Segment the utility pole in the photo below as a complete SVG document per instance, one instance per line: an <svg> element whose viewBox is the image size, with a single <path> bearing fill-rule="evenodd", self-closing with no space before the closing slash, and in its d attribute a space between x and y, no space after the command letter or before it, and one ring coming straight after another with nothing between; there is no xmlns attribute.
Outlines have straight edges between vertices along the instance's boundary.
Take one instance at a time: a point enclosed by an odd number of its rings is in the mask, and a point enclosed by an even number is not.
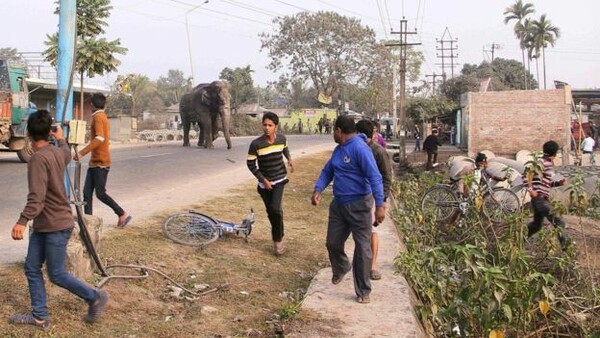
<svg viewBox="0 0 600 338"><path fill-rule="evenodd" d="M399 64L400 86L399 90L400 98L399 102L400 114L399 119L400 133L401 137L400 138L399 150L400 166L406 161L405 137L406 111L406 72L407 46L420 45L420 43L407 43L407 36L410 34L416 34L416 30L412 32L408 32L407 27L407 20L403 18L400 22L400 31L396 32L392 30L391 34L398 34L400 37L399 42L386 43L386 46L393 47L400 47L400 60Z"/></svg>
<svg viewBox="0 0 600 338"><path fill-rule="evenodd" d="M186 30L188 49L189 57L190 61L191 75L191 86L194 87L195 80L194 75L193 63L192 52L189 30L188 15L193 11L200 7L209 2L209 0L205 0L204 2L198 5L191 8L185 12L185 20Z"/></svg>
<svg viewBox="0 0 600 338"><path fill-rule="evenodd" d="M432 85L432 91L434 95L436 91L436 82L437 84L436 78L440 77L444 77L443 76L434 72L433 74L425 74L426 78L431 77L432 77L432 81L426 83L431 83Z"/></svg>
<svg viewBox="0 0 600 338"><path fill-rule="evenodd" d="M493 43L492 43L489 50L487 49L485 49L485 45L483 50L484 52L485 53L490 52L491 54L491 62L495 61L494 60L495 50L497 49L501 49L501 45Z"/></svg>
<svg viewBox="0 0 600 338"><path fill-rule="evenodd" d="M454 59L458 57L458 53L455 54L455 51L458 50L457 39L453 39L447 27L446 28L441 39L435 39L441 46L435 48L441 53L436 56L441 59L441 64L436 65L441 65L442 69L442 79L444 84L446 80L446 68L450 68L451 78L454 77ZM449 58L450 59L449 66L445 59Z"/></svg>

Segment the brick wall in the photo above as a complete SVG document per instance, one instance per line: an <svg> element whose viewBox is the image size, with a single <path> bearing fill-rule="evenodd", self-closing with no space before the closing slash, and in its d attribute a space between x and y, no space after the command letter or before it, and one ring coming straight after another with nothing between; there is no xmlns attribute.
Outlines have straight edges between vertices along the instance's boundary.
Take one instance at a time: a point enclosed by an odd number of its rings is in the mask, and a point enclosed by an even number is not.
<svg viewBox="0 0 600 338"><path fill-rule="evenodd" d="M462 110L463 132L465 137L461 146L466 146L470 157L481 150L489 150L499 155L508 156L513 156L520 150L541 150L542 144L551 139L557 141L561 147L568 149L569 142L571 102L571 95L569 86L562 89L544 90L531 90L467 93L462 98Z"/></svg>

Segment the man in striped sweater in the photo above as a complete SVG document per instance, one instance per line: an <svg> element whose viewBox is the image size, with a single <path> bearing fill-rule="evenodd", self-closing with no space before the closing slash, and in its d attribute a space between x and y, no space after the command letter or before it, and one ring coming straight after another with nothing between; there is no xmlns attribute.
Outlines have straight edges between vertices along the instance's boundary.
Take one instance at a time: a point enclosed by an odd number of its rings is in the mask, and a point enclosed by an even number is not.
<svg viewBox="0 0 600 338"><path fill-rule="evenodd" d="M280 255L284 253L283 236L284 238L284 228L282 204L283 193L285 184L289 181L287 177L287 170L282 157L286 157L291 172L293 172L293 165L286 138L283 134L278 134L277 129L279 121L279 117L275 114L271 112L266 112L263 116L262 121L264 134L253 140L249 147L247 159L247 167L258 180L258 185L257 190L265 205L269 220L271 224L271 231L275 254Z"/></svg>
<svg viewBox="0 0 600 338"><path fill-rule="evenodd" d="M564 232L564 224L563 220L552 212L551 205L549 200L550 188L560 186L566 184L566 178L555 180L554 166L553 163L559 149L559 145L554 141L549 141L543 144L543 157L539 160L543 168L543 173L535 173L531 182L527 182L527 190L531 197L531 207L534 214L533 221L528 224L528 237L530 237L539 231L542 226L544 218L548 219L552 225L559 229L559 240L564 250L566 243L566 236Z"/></svg>

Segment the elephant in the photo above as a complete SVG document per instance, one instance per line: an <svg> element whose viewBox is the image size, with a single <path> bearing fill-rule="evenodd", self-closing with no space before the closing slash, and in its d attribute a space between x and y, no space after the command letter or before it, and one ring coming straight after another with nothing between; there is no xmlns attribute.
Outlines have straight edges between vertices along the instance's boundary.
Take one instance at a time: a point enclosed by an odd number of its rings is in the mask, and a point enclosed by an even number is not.
<svg viewBox="0 0 600 338"><path fill-rule="evenodd" d="M180 101L180 113L183 129L183 146L189 146L189 133L192 123L198 123L200 131L198 146L203 146L208 149L213 149L213 141L218 137L219 121L222 125L222 130L227 143L227 149L231 149L232 145L230 137L230 120L231 116L230 107L230 98L228 84L223 81L215 81L210 83L199 84L189 92L183 95Z"/></svg>

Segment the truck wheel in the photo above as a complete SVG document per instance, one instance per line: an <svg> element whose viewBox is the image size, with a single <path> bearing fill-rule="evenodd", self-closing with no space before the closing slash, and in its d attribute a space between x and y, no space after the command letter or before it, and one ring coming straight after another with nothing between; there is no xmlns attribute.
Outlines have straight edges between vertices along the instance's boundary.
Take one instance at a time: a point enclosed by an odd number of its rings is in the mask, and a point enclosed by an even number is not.
<svg viewBox="0 0 600 338"><path fill-rule="evenodd" d="M17 155L18 157L22 162L27 163L31 157L33 153L33 148L29 139L26 136L25 141L25 145L22 149L18 150Z"/></svg>

